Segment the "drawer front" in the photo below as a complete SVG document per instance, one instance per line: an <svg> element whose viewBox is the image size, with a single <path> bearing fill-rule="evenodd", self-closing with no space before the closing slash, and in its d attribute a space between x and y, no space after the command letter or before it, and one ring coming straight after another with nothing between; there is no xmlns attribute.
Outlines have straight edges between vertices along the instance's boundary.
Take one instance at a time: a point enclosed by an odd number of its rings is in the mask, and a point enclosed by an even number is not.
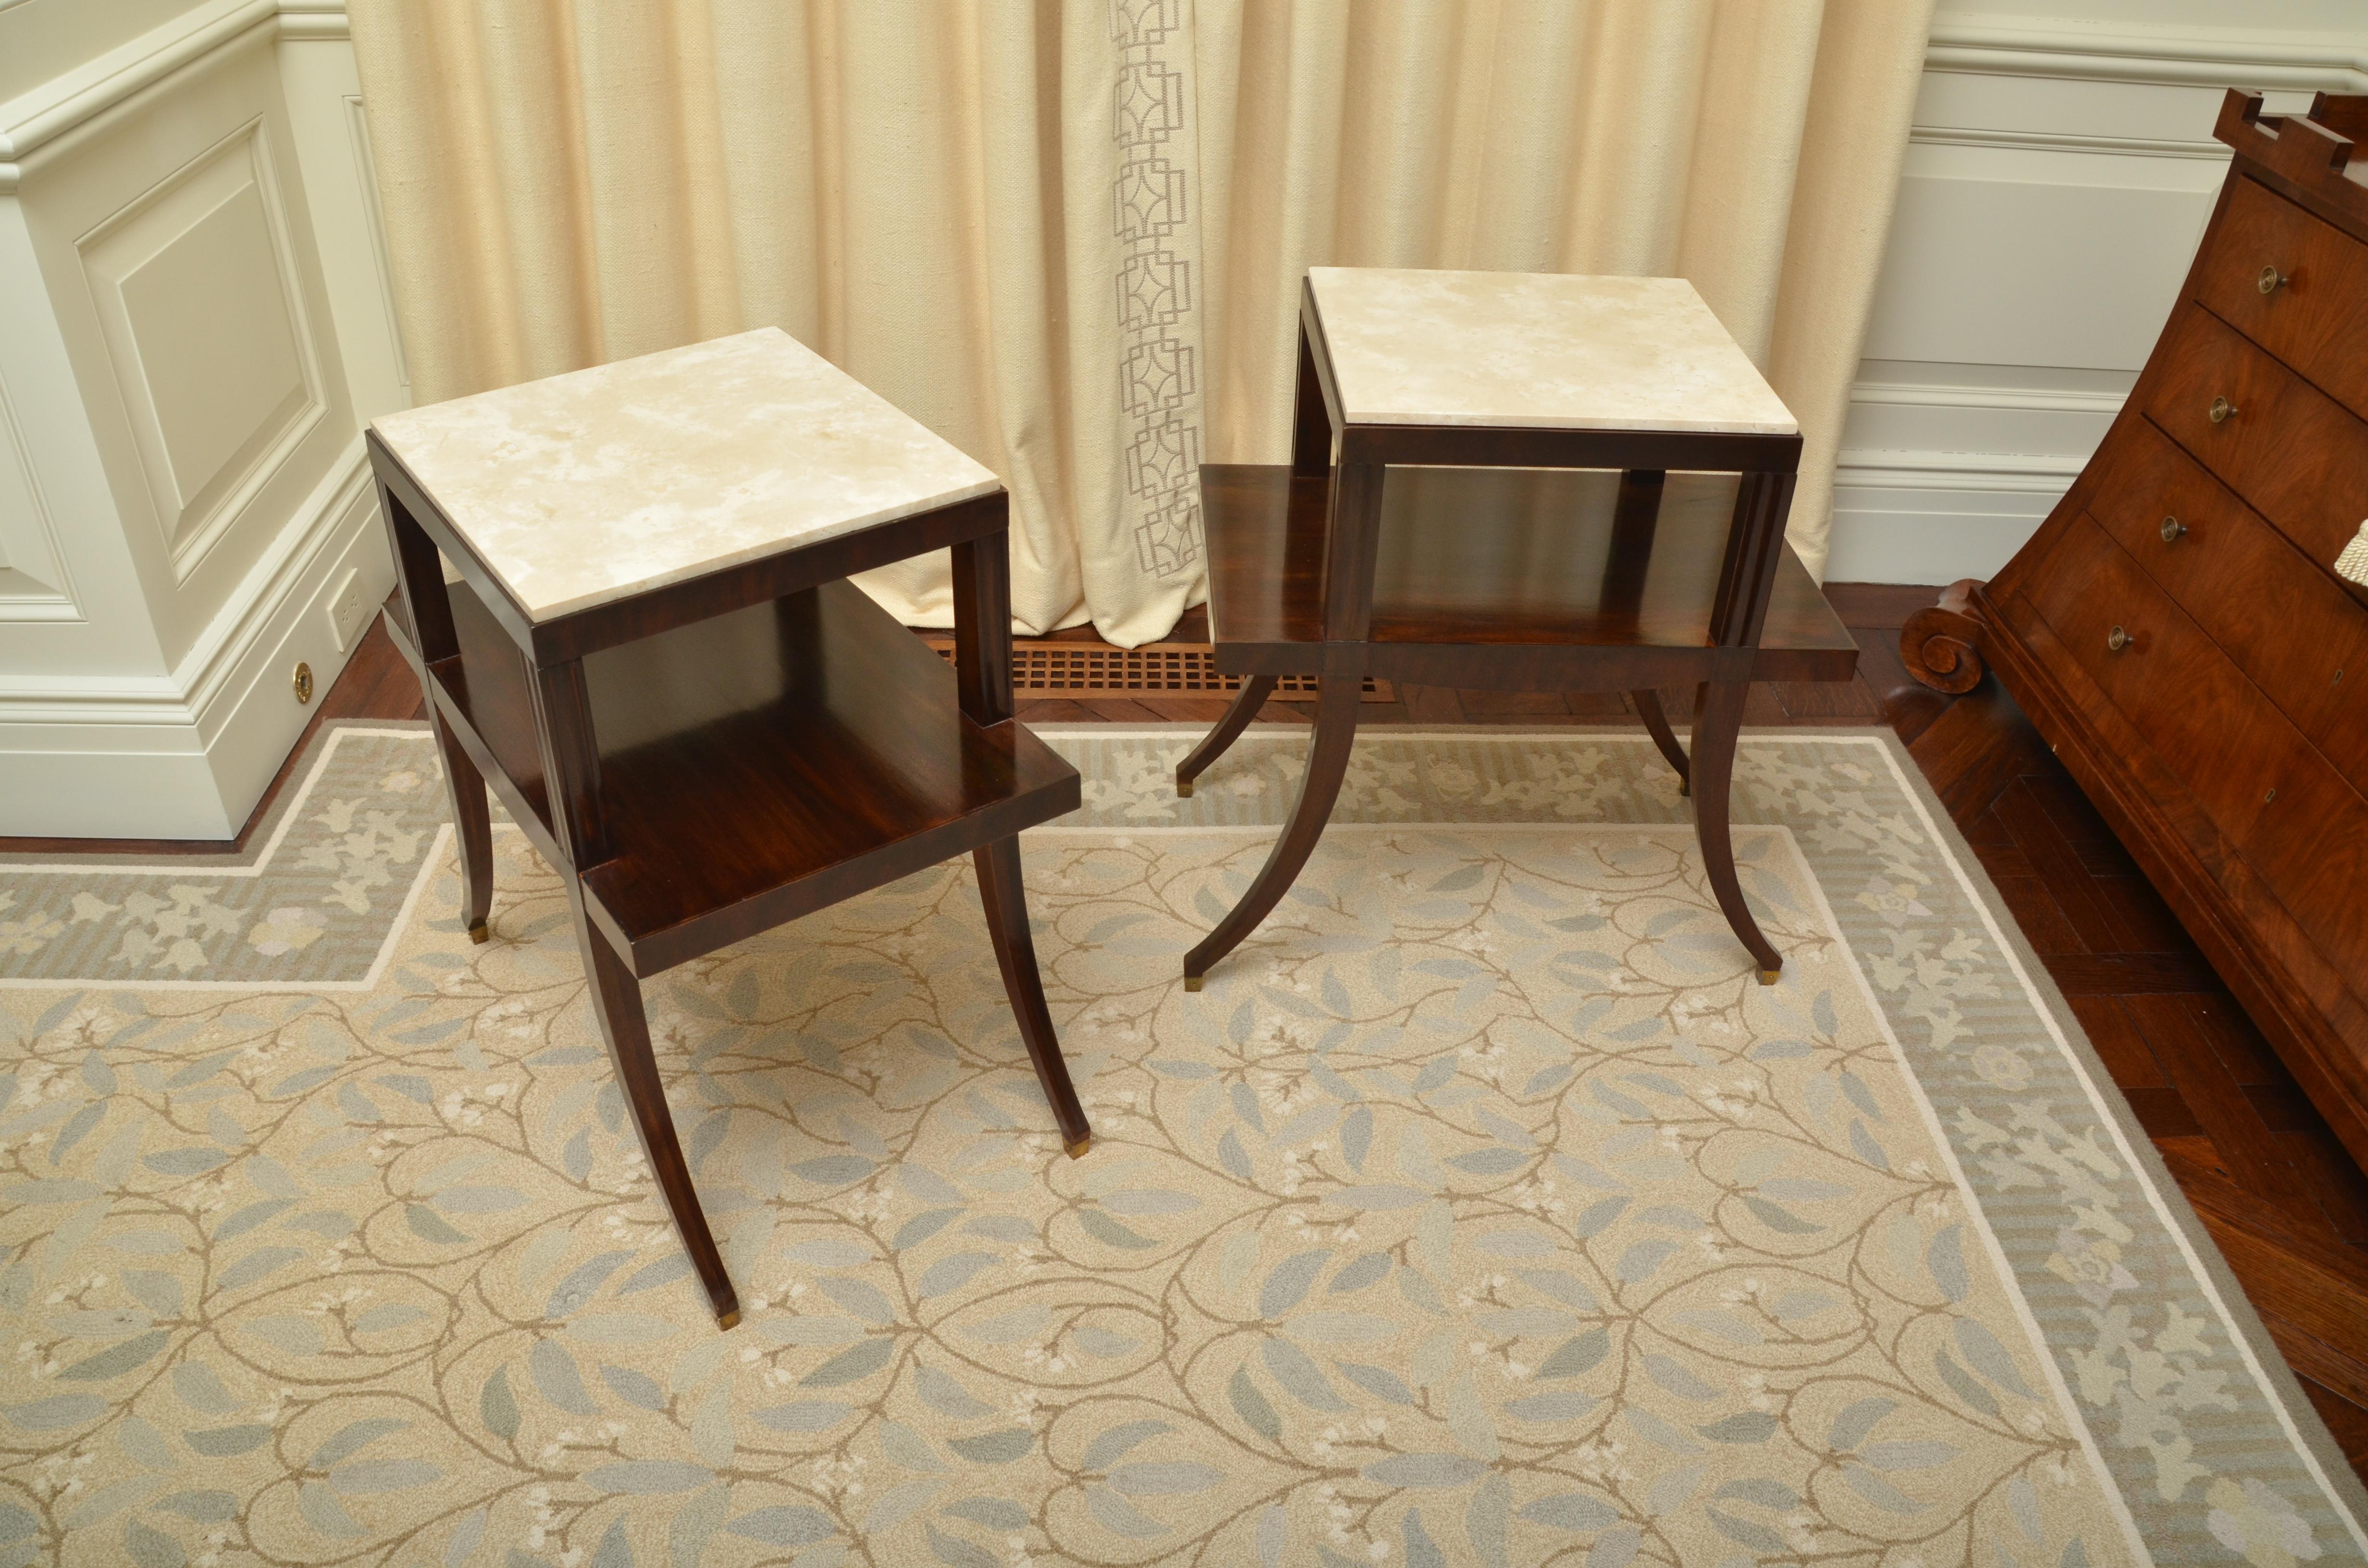
<svg viewBox="0 0 2368 1568"><path fill-rule="evenodd" d="M2180 776L2223 835L2241 843L2263 803L2260 775L2285 735L2298 747L2303 741L2232 664L2089 516L2084 514L2065 529L2025 592L2078 663Z"/></svg>
<svg viewBox="0 0 2368 1568"><path fill-rule="evenodd" d="M2025 592L2072 655L2180 778L2213 821L2332 961L2359 973L2368 955L2368 804L2090 516L2084 514L2063 531ZM2116 628L2128 638L2116 651Z"/></svg>
<svg viewBox="0 0 2368 1568"><path fill-rule="evenodd" d="M2368 782L2368 609L2310 563L2267 523L2145 420L2135 420L2115 436L2112 457L2098 474L2089 509L2109 533L2265 694L2350 777Z"/></svg>
<svg viewBox="0 0 2368 1568"><path fill-rule="evenodd" d="M2368 247L2251 179L2237 179L2220 222L2214 227L2197 270L2195 297L2212 311L2354 412L2368 417Z"/></svg>
<svg viewBox="0 0 2368 1568"><path fill-rule="evenodd" d="M2315 562L2328 568L2368 515L2368 426L2207 312L2190 304L2178 311L2158 347L2145 411L2164 431L2275 525ZM2226 405L2221 419L2211 416L2219 403Z"/></svg>

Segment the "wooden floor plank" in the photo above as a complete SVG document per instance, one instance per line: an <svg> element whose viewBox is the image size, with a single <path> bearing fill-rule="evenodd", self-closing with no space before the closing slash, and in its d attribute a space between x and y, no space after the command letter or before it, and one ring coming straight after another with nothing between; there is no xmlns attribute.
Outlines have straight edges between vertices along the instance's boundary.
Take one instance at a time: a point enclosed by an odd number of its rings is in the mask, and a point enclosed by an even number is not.
<svg viewBox="0 0 2368 1568"><path fill-rule="evenodd" d="M2017 850L2016 857L2027 869L2018 871L1985 866L2010 913L2032 948L2043 959L2086 953L2086 944L2042 880Z"/></svg>
<svg viewBox="0 0 2368 1568"><path fill-rule="evenodd" d="M2301 1377L2318 1383L2344 1402L2358 1406L2368 1406L2368 1365L2328 1344L2323 1338L2294 1324L2282 1314L2262 1307L2262 1322L2292 1370Z"/></svg>
<svg viewBox="0 0 2368 1568"><path fill-rule="evenodd" d="M2275 1203L2301 1220L2324 1222L2300 1176L2272 1131L2264 1125L2215 1047L2209 1021L2212 998L2176 994L2123 996L2121 1005L2173 1084L2211 1137L2235 1183L2254 1199Z"/></svg>
<svg viewBox="0 0 2368 1568"><path fill-rule="evenodd" d="M2203 1137L2203 1126L2175 1086L2129 1086L2123 1090L2140 1126L2150 1140Z"/></svg>
<svg viewBox="0 0 2368 1568"><path fill-rule="evenodd" d="M2068 999L2068 1003L2113 1081L2126 1091L2140 1088L2170 1088L2170 1079L2116 996L2089 996Z"/></svg>
<svg viewBox="0 0 2368 1568"><path fill-rule="evenodd" d="M2066 996L2089 994L2149 995L2169 993L2191 994L2218 985L2217 975L2199 952L2169 952L2140 954L2105 954L2070 953L2045 957L2048 972Z"/></svg>
<svg viewBox="0 0 2368 1568"><path fill-rule="evenodd" d="M2080 938L2084 950L2092 953L2123 953L2134 950L2123 927L2098 892L2094 876L2083 868L2074 846L2063 835L2027 778L2017 778L2000 793L1993 808Z"/></svg>
<svg viewBox="0 0 2368 1568"><path fill-rule="evenodd" d="M2354 1249L2368 1249L2368 1179L2322 1119L2315 1129L2288 1135L2285 1146L2313 1191L2335 1233Z"/></svg>
<svg viewBox="0 0 2368 1568"><path fill-rule="evenodd" d="M1453 724L1463 722L1463 709L1456 693L1450 688L1433 687L1404 686L1399 688L1400 698L1408 710L1411 722L1425 724Z"/></svg>
<svg viewBox="0 0 2368 1568"><path fill-rule="evenodd" d="M1881 720L1883 710L1861 678L1847 683L1777 683L1773 691L1788 720L1804 724L1823 724L1873 722Z"/></svg>
<svg viewBox="0 0 2368 1568"><path fill-rule="evenodd" d="M2368 1409L2342 1398L2306 1377L2301 1381L2305 1392L2318 1411L2347 1460L2358 1472L2368 1475Z"/></svg>
<svg viewBox="0 0 2368 1568"><path fill-rule="evenodd" d="M1911 753L1951 816L1961 822L1983 813L2008 787L2046 756L2044 745L2010 698L1990 682L1954 701L1909 744Z"/></svg>
<svg viewBox="0 0 2368 1568"><path fill-rule="evenodd" d="M2189 1008L2192 1017L2203 1033L2237 1083L2248 1085L2292 1085L2292 1079L2263 1035L2229 996L2220 994L2199 998Z"/></svg>

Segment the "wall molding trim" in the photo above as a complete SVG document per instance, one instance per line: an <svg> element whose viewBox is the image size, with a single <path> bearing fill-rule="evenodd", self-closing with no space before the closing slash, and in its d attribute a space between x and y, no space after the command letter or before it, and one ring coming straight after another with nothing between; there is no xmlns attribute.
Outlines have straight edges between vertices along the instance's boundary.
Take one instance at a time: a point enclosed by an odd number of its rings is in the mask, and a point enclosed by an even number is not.
<svg viewBox="0 0 2368 1568"><path fill-rule="evenodd" d="M2072 132L1955 127L1930 127L1912 126L1909 140L1914 144L2014 149L2027 151L2092 153L2226 162L2230 154L2224 145L2210 140L2154 139Z"/></svg>
<svg viewBox="0 0 2368 1568"><path fill-rule="evenodd" d="M203 58L261 29L269 28L273 37L301 40L337 40L350 37L345 0L213 0L86 64L0 105L0 196L14 191L23 176L23 162L39 149L122 104Z"/></svg>
<svg viewBox="0 0 2368 1568"><path fill-rule="evenodd" d="M2100 415L2109 417L2119 413L2126 399L2126 393L2074 390L1872 381L1861 381L1852 386L1850 403L1903 406L1924 406Z"/></svg>
<svg viewBox="0 0 2368 1568"><path fill-rule="evenodd" d="M1974 494L2022 494L2060 495L2089 462L2086 454L2008 454L1861 449L1839 451L1836 490L1873 488Z"/></svg>
<svg viewBox="0 0 2368 1568"><path fill-rule="evenodd" d="M2244 86L2293 90L2368 91L2368 49L2357 40L2317 33L2179 29L2141 26L2086 26L2002 17L1995 18L1936 17L1927 49L1926 68L1932 71L2205 86Z"/></svg>
<svg viewBox="0 0 2368 1568"><path fill-rule="evenodd" d="M16 517L0 514L0 622L81 622L87 618L77 601L55 517L4 379L0 379L0 454L22 483L21 506Z"/></svg>

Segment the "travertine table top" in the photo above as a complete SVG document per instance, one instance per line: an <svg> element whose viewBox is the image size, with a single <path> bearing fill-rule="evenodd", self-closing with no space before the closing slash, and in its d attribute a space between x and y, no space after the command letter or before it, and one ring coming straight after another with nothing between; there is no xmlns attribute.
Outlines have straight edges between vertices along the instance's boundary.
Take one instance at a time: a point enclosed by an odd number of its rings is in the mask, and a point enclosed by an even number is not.
<svg viewBox="0 0 2368 1568"><path fill-rule="evenodd" d="M1796 420L1687 279L1466 271L1315 267L1308 274L1344 413L1349 423L1767 434L1797 434Z"/></svg>
<svg viewBox="0 0 2368 1568"><path fill-rule="evenodd" d="M388 415L372 422L380 437L533 619L541 621L732 565L997 490L995 474L778 328L765 328Z"/></svg>

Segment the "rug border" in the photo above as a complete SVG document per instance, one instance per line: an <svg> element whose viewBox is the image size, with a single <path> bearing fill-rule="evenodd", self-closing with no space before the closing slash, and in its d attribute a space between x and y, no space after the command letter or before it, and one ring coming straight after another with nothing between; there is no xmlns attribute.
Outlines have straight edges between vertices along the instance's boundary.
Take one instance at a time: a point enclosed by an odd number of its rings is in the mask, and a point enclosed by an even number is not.
<svg viewBox="0 0 2368 1568"><path fill-rule="evenodd" d="M1958 876L1983 906L2020 969L2026 991L2036 1000L2084 1073L2090 1100L2106 1118L2213 1287L2223 1317L2244 1341L2244 1349L2352 1533L2355 1547L2368 1552L2368 1491L2285 1361L2236 1276L2143 1129L2067 1003L1905 744L1887 725L1746 727L1742 741L1876 739ZM1360 726L1360 736L1432 740L1485 733L1502 738L1548 740L1584 737L1650 744L1652 739L1638 728L1603 725L1373 724ZM1039 735L1103 739L1204 734L1209 726L1192 723L1065 722L1029 725ZM1305 724L1257 723L1244 733L1277 737L1307 736Z"/></svg>
<svg viewBox="0 0 2368 1568"><path fill-rule="evenodd" d="M2368 1489L2304 1392L2239 1281L2148 1135L2007 904L1903 743L1886 725L1880 731L1898 771L1935 829L1946 828L1940 840L1964 880L1985 904L2024 971L2027 989L2039 997L2089 1079L2091 1096L2115 1124L2130 1156L2145 1173L2174 1225L2180 1229L2220 1297L2223 1315L2244 1336L2263 1377L2346 1513L2357 1545L2368 1555ZM1827 735L1867 733L1854 730L1793 731ZM1965 847L1960 855L1951 837Z"/></svg>
<svg viewBox="0 0 2368 1568"><path fill-rule="evenodd" d="M2082 1072L2091 1102L2112 1126L2127 1157L2142 1174L2163 1213L2185 1241L2268 1392L2362 1551L2368 1553L2368 1491L2303 1390L2225 1258L2170 1173L1998 892L1905 745L1887 725L1748 727L1744 741L1876 740L1954 871L1983 908L2021 972L2021 978ZM349 732L416 733L429 730L424 720L328 720L240 853L174 857L159 864L123 854L0 855L0 873L92 869L123 874L240 871L258 875L283 835L289 815L341 736ZM1650 744L1650 737L1632 727L1598 725L1478 724L1374 724L1362 727L1372 736L1403 739L1500 738L1548 741L1587 738ZM1181 738L1207 733L1208 725L1185 722L1066 722L1028 724L1038 735L1081 739ZM361 988L367 990L413 919L451 827L448 821L433 841ZM355 990L355 984L218 983L156 986L161 989ZM1258 723L1244 732L1266 738L1306 737L1307 724ZM101 991L119 988L85 980L28 982L44 989Z"/></svg>
<svg viewBox="0 0 2368 1568"><path fill-rule="evenodd" d="M307 797L339 738L349 733L430 733L427 720L340 719L324 720L260 818L254 824L243 847L227 852L151 855L103 850L0 854L0 873L30 874L91 871L122 875L202 873L258 877L268 866L290 824L290 812Z"/></svg>

